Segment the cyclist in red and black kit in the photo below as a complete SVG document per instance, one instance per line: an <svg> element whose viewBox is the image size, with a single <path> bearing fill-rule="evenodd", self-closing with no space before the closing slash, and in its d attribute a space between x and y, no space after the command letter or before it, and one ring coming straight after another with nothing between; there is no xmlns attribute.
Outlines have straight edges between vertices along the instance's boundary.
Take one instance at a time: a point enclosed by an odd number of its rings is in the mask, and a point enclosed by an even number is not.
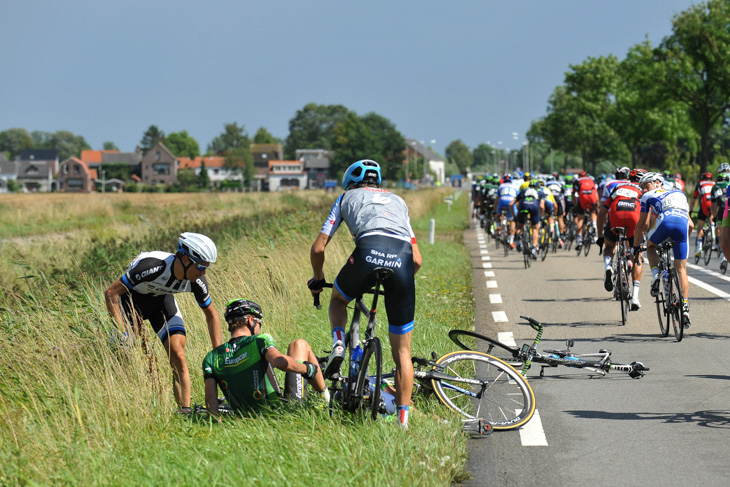
<svg viewBox="0 0 730 487"><path fill-rule="evenodd" d="M411 337L414 326L415 302L415 274L420 268L422 260L410 222L407 205L400 197L380 188L381 176L379 164L371 160L362 160L352 164L343 175L342 185L345 192L338 198L313 245L310 254L313 276L307 284L313 295L321 292L324 279L325 248L343 220L355 240L356 248L334 281L329 313L333 342L333 348L323 374L327 377L338 370L345 355L345 328L348 316L347 304L374 284L373 271L379 267L389 267L395 274L383 283L386 311L389 322L389 337L396 370L395 380L398 423L407 428L409 409L414 379L411 358Z"/></svg>
<svg viewBox="0 0 730 487"><path fill-rule="evenodd" d="M593 225L597 236L597 210L598 196L596 184L592 178L588 176L586 172L582 171L573 181L573 202L577 209L575 219L578 233L577 240L576 251L580 251L582 244L582 233L584 222L584 215L585 211L589 211L591 216L591 224ZM588 242L589 245L594 242Z"/></svg>
<svg viewBox="0 0 730 487"><path fill-rule="evenodd" d="M179 236L177 254L156 251L140 253L132 262L123 276L112 284L105 292L106 307L124 336L128 338L130 326L133 333L139 334L144 320L148 320L165 348L173 371L174 393L182 414L190 412L191 392L190 378L185 354L186 330L182 315L173 294L185 292L192 292L204 314L213 348L222 344L221 326L218 314L213 306L205 275L207 268L217 260L217 249L211 239L204 235L186 232Z"/></svg>
<svg viewBox="0 0 730 487"><path fill-rule="evenodd" d="M630 171L626 168L621 168L616 172L617 182L610 188L610 192L603 203L598 215L598 239L597 243L599 247L605 245L603 254L605 269L605 275L604 286L607 291L613 291L613 272L612 261L618 237L614 229L623 228L625 237L629 238L629 247L633 247L635 229L639 219L641 207L640 202L643 192L638 184L641 176L647 172L641 168ZM633 265L632 272L633 286L631 304L632 312L640 309L639 293L642 274L642 265ZM641 262L641 253L636 258L632 253L629 259L632 263Z"/></svg>
<svg viewBox="0 0 730 487"><path fill-rule="evenodd" d="M690 204L690 215L694 208L698 199L701 202L698 211L697 223L696 228L697 232L695 257L700 257L702 250L704 224L707 219L712 223L713 217L711 210L712 202L711 200L713 188L716 182L712 180L712 173L706 172L701 175L700 180L696 186L692 196L692 200Z"/></svg>

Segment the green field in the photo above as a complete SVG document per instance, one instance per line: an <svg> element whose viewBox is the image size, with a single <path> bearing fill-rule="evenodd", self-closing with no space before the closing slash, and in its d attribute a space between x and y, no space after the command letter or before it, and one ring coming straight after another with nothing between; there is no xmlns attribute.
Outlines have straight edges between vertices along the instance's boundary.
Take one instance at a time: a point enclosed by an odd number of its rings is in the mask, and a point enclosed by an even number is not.
<svg viewBox="0 0 730 487"><path fill-rule="evenodd" d="M180 231L208 233L217 243L220 257L207 273L215 306L222 318L223 302L236 297L256 299L264 309L265 328L282 350L294 338L306 338L318 354L331 345L325 297L321 311L314 310L305 282L311 275L308 251L336 195L319 192L300 192L291 194L97 195L13 195L0 197L0 253L0 485L258 485L447 485L465 477L466 441L459 424L434 397L416 396L407 432L388 422L375 422L338 413L333 419L325 406L315 400L304 407L275 411L216 424L194 421L175 414L171 375L164 351L149 327L131 351L117 350L108 342L112 324L103 302L102 291L121 275L136 253L145 250L173 251ZM420 356L454 350L446 335L449 328L470 328L474 322L470 259L461 239L467 224L467 195L459 196L449 213L442 199L451 193L444 189L405 193L425 263L417 276L417 312L412 351ZM187 356L193 384L193 403L203 403L202 360L210 345L204 319L191 295L177 295L188 330ZM344 226L327 248L326 276L331 281L354 246ZM385 344L386 370L392 369L385 325L382 321L377 332ZM428 220L436 219L436 244L427 243ZM142 341L152 345L146 352Z"/></svg>

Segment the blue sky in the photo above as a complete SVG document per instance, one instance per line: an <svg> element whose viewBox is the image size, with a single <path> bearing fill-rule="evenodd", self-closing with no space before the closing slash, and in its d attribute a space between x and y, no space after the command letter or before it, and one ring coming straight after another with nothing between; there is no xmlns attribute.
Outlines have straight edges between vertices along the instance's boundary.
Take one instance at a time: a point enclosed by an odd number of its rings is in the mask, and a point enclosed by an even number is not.
<svg viewBox="0 0 730 487"><path fill-rule="evenodd" d="M459 0L277 1L213 0L207 2L186 0L0 0L2 16L0 70L0 131L14 127L45 131L68 130L84 136L93 149L100 149L104 141L112 141L123 151L133 151L148 126L154 124L167 133L185 130L199 142L202 151L229 121L244 125L251 137L262 125L276 137L286 138L289 120L307 103L341 104L361 115L373 111L391 120L405 137L431 142L441 154L450 141L460 139L471 148L488 141L506 148L519 148L531 122L545 114L548 97L570 67L590 57L613 54L623 59L629 47L648 37L655 46L671 32L671 17L698 2L689 0Z"/></svg>

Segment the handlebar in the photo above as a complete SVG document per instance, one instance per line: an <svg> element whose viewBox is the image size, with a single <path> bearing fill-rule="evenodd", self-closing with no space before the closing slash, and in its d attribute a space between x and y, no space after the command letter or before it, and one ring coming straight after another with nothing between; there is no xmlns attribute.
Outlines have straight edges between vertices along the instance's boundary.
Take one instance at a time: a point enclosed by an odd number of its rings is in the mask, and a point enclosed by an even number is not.
<svg viewBox="0 0 730 487"><path fill-rule="evenodd" d="M525 320L526 320L535 331L539 331L543 329L543 325L536 320L530 317L520 315L522 316L519 317Z"/></svg>
<svg viewBox="0 0 730 487"><path fill-rule="evenodd" d="M319 310L322 308L320 302L320 294L322 293L318 293L313 295L313 304L315 308ZM322 284L322 289L327 288L332 288L334 284L330 283L326 283L326 282Z"/></svg>

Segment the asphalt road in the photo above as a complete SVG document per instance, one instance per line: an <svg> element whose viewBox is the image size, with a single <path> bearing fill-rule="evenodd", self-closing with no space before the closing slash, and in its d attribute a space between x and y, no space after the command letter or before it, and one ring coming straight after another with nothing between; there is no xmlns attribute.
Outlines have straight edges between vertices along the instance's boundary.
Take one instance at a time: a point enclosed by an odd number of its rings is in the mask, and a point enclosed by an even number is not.
<svg viewBox="0 0 730 487"><path fill-rule="evenodd" d="M541 379L539 365L534 365L527 375L535 393L538 413L522 430L504 431L469 442L470 457L467 468L474 477L463 485L520 486L538 482L550 485L579 482L595 486L619 486L730 485L730 357L727 352L730 345L730 277L719 274L719 259L713 258L708 267L689 265L691 325L682 342L660 336L656 308L649 293L650 273L646 265L640 295L642 309L630 313L627 325L622 327L619 303L603 288L603 263L594 244L587 258L561 249L525 270L521 254L513 253L506 257L482 231L471 228L465 232L465 244L471 252L476 305L476 331L494 337L512 334L517 344L532 343L535 333L519 315L530 316L547 324L539 349L564 348L566 339L573 339L575 353L590 353L608 347L614 362L642 361L651 370L641 379L635 380L614 371L603 377L579 369L549 368Z"/></svg>

